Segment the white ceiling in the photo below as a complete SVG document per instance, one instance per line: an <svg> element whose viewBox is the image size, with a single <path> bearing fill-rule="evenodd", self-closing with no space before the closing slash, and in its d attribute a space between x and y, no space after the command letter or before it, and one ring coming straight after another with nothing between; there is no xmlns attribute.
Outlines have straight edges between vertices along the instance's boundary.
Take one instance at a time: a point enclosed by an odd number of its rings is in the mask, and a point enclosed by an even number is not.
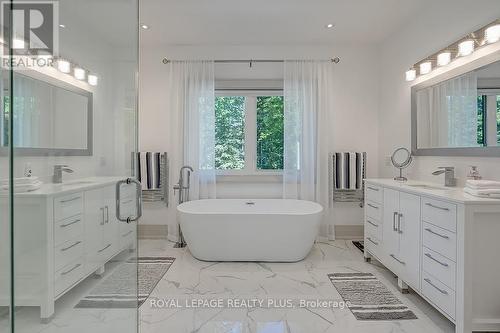
<svg viewBox="0 0 500 333"><path fill-rule="evenodd" d="M140 22L149 25L150 29L141 31L141 43L148 44L193 45L272 45L352 43L376 43L385 39L393 33L417 12L423 9L430 0L220 0L140 0ZM331 29L324 28L327 23L334 23L335 27Z"/></svg>

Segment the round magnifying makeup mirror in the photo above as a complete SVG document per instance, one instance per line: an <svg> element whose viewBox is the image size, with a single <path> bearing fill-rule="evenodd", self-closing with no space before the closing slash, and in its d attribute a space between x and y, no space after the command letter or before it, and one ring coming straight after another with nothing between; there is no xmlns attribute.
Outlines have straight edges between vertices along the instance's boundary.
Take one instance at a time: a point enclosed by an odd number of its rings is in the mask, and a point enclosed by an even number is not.
<svg viewBox="0 0 500 333"><path fill-rule="evenodd" d="M399 181L406 181L409 180L405 177L403 177L402 170L408 167L411 163L413 158L412 157L411 152L407 149L403 147L402 147L395 150L391 157L391 161L395 168L396 167L400 172L399 177L395 177L394 180Z"/></svg>

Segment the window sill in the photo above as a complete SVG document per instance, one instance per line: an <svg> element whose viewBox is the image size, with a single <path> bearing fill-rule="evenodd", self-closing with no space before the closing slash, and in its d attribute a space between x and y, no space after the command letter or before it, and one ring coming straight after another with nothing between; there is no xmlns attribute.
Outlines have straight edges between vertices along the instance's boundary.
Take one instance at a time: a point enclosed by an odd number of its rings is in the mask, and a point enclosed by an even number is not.
<svg viewBox="0 0 500 333"><path fill-rule="evenodd" d="M281 183L283 178L281 171L269 171L267 172L256 172L250 173L240 172L225 172L217 173L216 178L216 182L228 182L251 183Z"/></svg>

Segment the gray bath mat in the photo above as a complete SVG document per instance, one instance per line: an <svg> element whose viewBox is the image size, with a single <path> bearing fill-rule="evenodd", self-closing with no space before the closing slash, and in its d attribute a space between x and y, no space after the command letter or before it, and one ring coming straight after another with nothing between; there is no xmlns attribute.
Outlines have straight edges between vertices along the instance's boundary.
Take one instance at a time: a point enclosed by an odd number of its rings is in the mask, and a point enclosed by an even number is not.
<svg viewBox="0 0 500 333"><path fill-rule="evenodd" d="M330 280L346 303L357 320L396 320L417 319L416 315L410 310L396 297L371 273L335 273L333 274L327 274Z"/></svg>
<svg viewBox="0 0 500 333"><path fill-rule="evenodd" d="M121 264L107 277L96 286L88 295L81 299L75 308L134 308L139 307L144 303L158 283L171 266L175 259L170 257L139 257L137 264L135 257ZM136 281L135 275L138 274L138 281ZM138 287L138 299L136 293ZM136 263L138 268L136 269Z"/></svg>

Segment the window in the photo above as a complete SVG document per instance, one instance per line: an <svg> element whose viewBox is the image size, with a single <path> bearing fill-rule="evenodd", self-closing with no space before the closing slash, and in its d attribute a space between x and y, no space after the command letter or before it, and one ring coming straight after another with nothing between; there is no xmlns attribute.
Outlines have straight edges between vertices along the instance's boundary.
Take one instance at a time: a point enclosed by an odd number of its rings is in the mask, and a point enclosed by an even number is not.
<svg viewBox="0 0 500 333"><path fill-rule="evenodd" d="M266 171L277 171L283 169L283 159L284 125L283 121L284 109L284 103L283 96L276 94L262 93L258 94L252 93L246 93L237 95L218 95L215 100L216 136L216 167L221 173L238 174L253 174Z"/></svg>
<svg viewBox="0 0 500 333"><path fill-rule="evenodd" d="M480 146L500 146L500 92L496 89L483 89L478 96L478 122L477 141Z"/></svg>

